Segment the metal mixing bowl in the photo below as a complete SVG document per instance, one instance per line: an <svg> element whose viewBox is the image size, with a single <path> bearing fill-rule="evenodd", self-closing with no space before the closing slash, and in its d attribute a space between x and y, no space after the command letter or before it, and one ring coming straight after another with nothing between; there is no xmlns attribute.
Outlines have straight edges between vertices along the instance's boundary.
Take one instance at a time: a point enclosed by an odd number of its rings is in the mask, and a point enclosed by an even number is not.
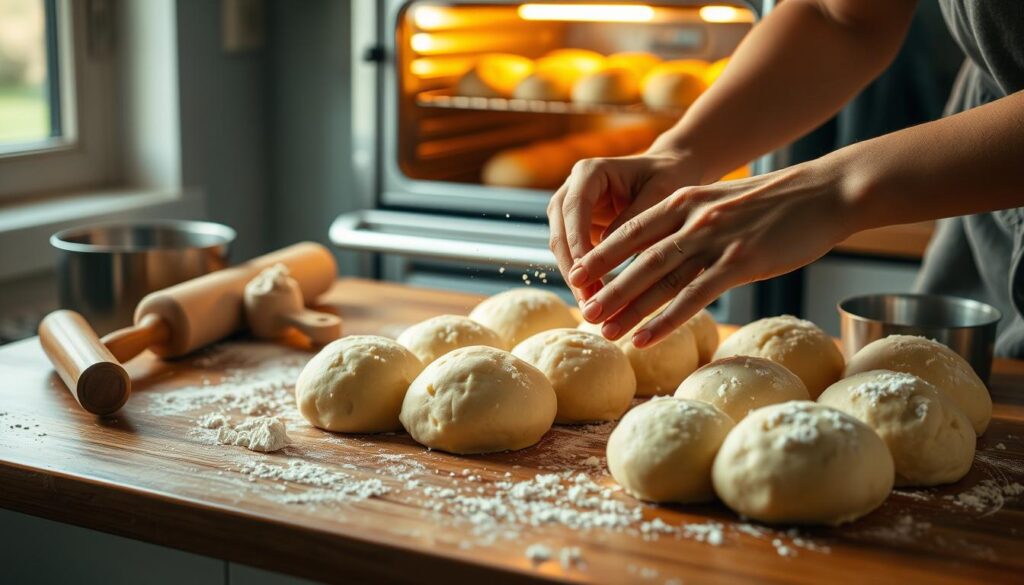
<svg viewBox="0 0 1024 585"><path fill-rule="evenodd" d="M839 303L842 342L845 354L851 356L868 343L893 334L916 335L934 339L948 346L968 361L981 379L987 383L991 370L997 324L1002 316L997 309L985 303L952 296L905 294L874 294L849 298Z"/></svg>
<svg viewBox="0 0 1024 585"><path fill-rule="evenodd" d="M135 223L107 223L63 230L51 236L50 242L57 250L57 279L61 306L81 313L100 335L131 324L135 307L146 294L219 269L227 266L229 245L236 238L236 232L228 226L207 222L171 220L157 220Z"/></svg>

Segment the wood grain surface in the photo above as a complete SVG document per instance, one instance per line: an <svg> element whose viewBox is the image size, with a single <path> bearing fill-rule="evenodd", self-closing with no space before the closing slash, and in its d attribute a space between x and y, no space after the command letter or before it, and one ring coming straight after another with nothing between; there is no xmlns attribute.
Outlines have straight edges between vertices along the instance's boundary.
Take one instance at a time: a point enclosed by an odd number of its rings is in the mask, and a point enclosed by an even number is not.
<svg viewBox="0 0 1024 585"><path fill-rule="evenodd" d="M1024 494L1016 494L1014 484L1024 482L1024 362L997 361L993 378L996 418L978 444L978 455L969 476L957 484L933 489L896 491L881 508L857 522L837 528L768 528L748 525L721 505L648 507L617 491L610 499L641 514L647 526L665 524L671 533L644 536L639 522L622 529L575 530L556 522L483 529L434 493L449 488L493 495L504 482L528 482L538 474L564 473L570 483L579 472L606 488L614 482L602 473L605 440L612 425L554 428L536 447L513 453L463 458L423 449L405 435L345 436L318 431L293 416L289 379L311 354L308 349L235 339L181 360L166 363L146 354L129 364L136 389L125 408L112 418L98 418L83 411L54 375L35 339L0 348L0 507L309 578L345 583L486 579L488 583L538 579L626 583L772 582L777 583L884 583L1021 582L1024 566ZM346 279L329 292L329 307L344 316L346 333L395 336L409 324L440 313L467 313L478 297ZM282 403L294 445L268 455L214 443L196 421L207 412L229 411L234 419L243 420L244 399L253 390ZM388 490L380 496L348 501L319 501L317 486L253 476L253 468L284 469L296 465L314 465ZM549 547L555 559L533 563L524 552L535 543ZM718 526L722 542L711 543L683 527ZM987 486L1000 495L979 501L963 499ZM578 547L578 561L561 564L558 553Z"/></svg>

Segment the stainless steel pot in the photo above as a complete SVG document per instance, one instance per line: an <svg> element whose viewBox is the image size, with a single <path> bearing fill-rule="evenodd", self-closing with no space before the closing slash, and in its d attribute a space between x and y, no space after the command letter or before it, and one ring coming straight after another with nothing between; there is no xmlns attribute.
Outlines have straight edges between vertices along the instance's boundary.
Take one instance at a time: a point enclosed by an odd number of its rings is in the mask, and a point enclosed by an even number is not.
<svg viewBox="0 0 1024 585"><path fill-rule="evenodd" d="M991 369L997 325L1002 316L997 309L985 303L953 296L905 294L875 294L849 298L839 303L842 342L845 354L851 356L868 343L893 334L916 335L934 339L950 347L969 362L983 381L988 382Z"/></svg>
<svg viewBox="0 0 1024 585"><path fill-rule="evenodd" d="M228 226L210 222L167 220L158 220L138 223L107 223L64 230L51 236L50 243L58 250L57 275L60 302L63 308L72 309L82 314L100 335L131 324L135 307L146 294L227 266L229 246L236 236L236 232Z"/></svg>

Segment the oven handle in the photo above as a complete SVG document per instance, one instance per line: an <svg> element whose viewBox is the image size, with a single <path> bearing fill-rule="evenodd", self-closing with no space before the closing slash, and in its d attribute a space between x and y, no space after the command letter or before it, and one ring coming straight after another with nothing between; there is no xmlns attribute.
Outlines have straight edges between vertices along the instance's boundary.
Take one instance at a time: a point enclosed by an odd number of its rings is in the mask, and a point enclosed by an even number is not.
<svg viewBox="0 0 1024 585"><path fill-rule="evenodd" d="M330 225L329 238L335 246L348 250L381 253L492 265L555 270L555 259L548 247L548 229L546 225L504 220L466 218L419 213L378 210L362 210L341 215Z"/></svg>

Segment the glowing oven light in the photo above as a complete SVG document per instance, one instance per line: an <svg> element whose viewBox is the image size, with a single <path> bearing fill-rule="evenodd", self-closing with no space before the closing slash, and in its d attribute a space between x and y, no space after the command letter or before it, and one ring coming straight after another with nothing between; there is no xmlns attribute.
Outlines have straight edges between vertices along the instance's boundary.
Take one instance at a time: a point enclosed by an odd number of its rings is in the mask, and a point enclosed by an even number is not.
<svg viewBox="0 0 1024 585"><path fill-rule="evenodd" d="M436 6L420 6L415 9L413 16L416 26L421 29L426 30L434 30L446 26L450 20L448 11L443 8Z"/></svg>
<svg viewBox="0 0 1024 585"><path fill-rule="evenodd" d="M699 17L706 22L713 23L728 23L753 22L753 16L749 10L741 9L732 6L716 5L709 5L699 8Z"/></svg>
<svg viewBox="0 0 1024 585"><path fill-rule="evenodd" d="M643 5L581 4L524 4L518 7L518 16L525 20L548 21L580 21L603 22L648 22L654 18L655 10L650 6Z"/></svg>

